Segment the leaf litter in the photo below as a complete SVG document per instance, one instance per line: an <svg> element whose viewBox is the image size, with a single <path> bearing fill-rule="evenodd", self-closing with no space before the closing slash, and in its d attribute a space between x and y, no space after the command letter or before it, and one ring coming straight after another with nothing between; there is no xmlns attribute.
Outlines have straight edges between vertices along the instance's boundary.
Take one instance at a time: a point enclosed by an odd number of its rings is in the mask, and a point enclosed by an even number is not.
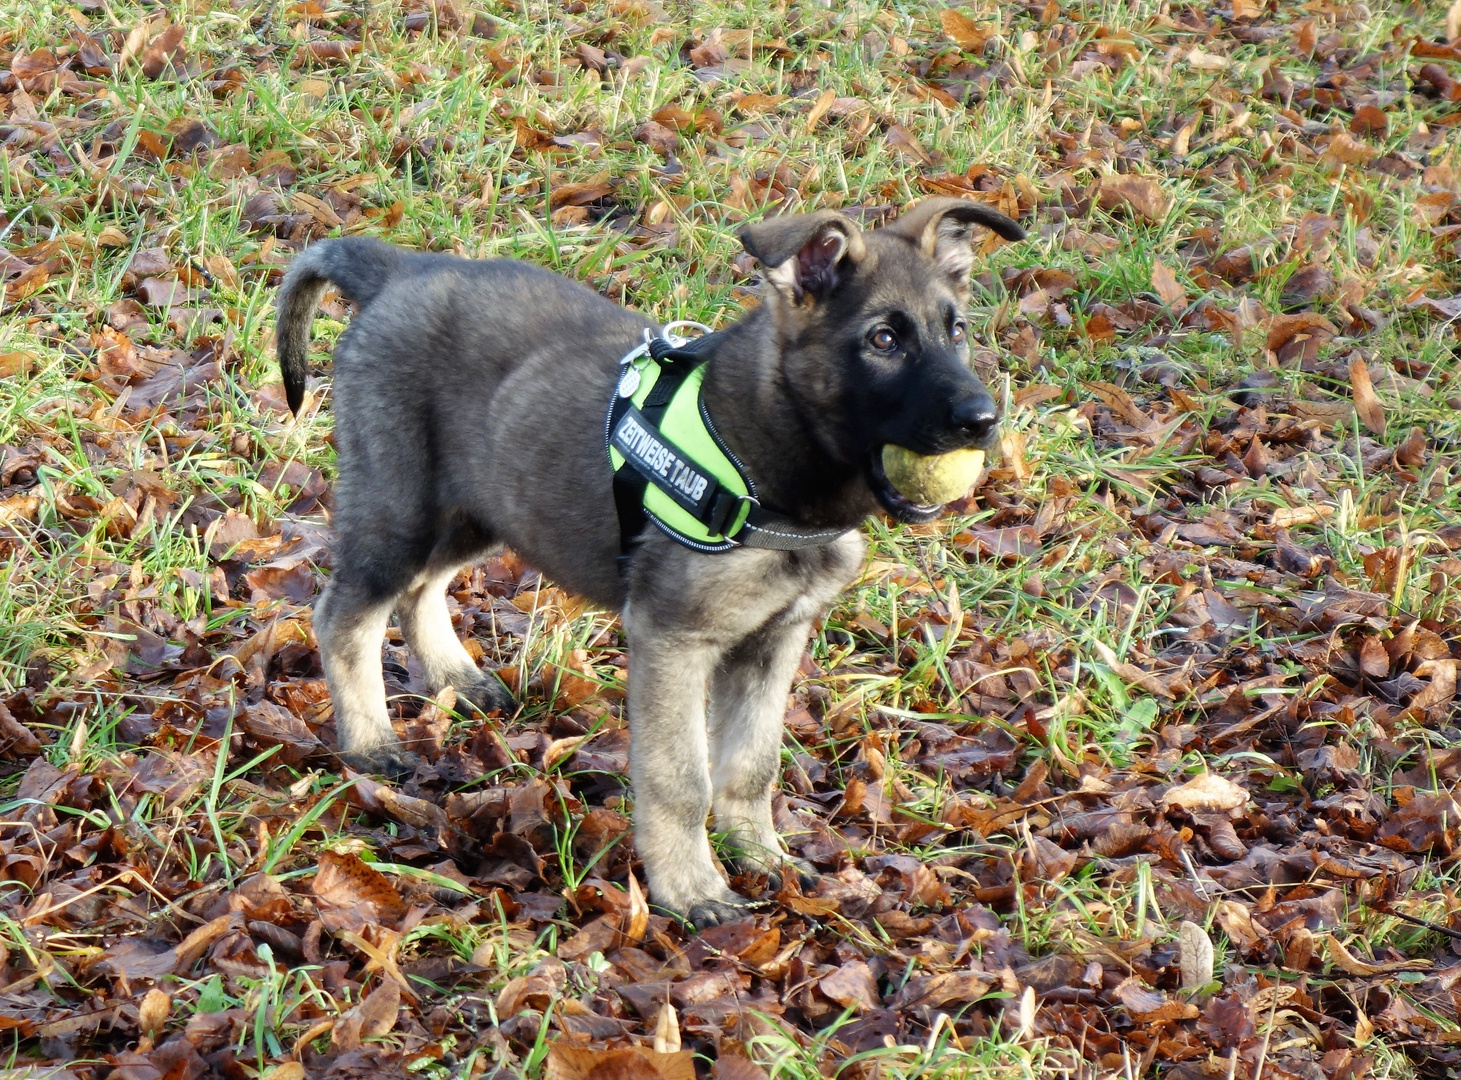
<svg viewBox="0 0 1461 1080"><path fill-rule="evenodd" d="M976 1075L1324 1076L1445 1075L1461 1065L1455 888L1461 736L1457 729L1456 324L1461 313L1457 15L1370 28L1357 4L1136 6L1122 13L1064 5L785 13L743 26L641 2L553 6L405 2L373 12L311 2L278 8L220 4L206 32L123 3L0 30L0 126L6 197L0 220L0 545L9 564L0 650L0 754L8 771L0 836L0 1020L33 1076L346 1076L374 1074L713 1077L915 1075L942 1062ZM749 300L749 274L723 227L761 210L839 205L870 226L932 192L980 199L1031 222L1041 242L985 252L974 292L988 327L975 364L1010 376L1004 457L949 521L874 533L865 577L820 627L793 689L777 825L821 875L813 886L733 878L762 904L749 918L693 936L647 903L633 858L620 632L506 552L452 583L457 631L524 699L518 714L464 723L450 693L430 701L398 637L384 652L395 724L428 763L400 788L342 771L308 611L329 568L328 378L314 381L305 422L290 424L271 368L266 299L292 253L328 233L373 231L410 244L534 257L661 316L728 317ZM480 97L479 121L453 123L447 85ZM349 306L327 297L319 325L337 333ZM621 107L583 106L607 88Z"/></svg>

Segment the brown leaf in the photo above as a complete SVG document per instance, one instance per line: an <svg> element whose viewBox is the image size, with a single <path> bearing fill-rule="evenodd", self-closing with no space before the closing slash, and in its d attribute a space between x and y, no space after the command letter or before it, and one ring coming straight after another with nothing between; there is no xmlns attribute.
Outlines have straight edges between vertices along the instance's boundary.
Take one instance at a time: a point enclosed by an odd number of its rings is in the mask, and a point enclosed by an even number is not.
<svg viewBox="0 0 1461 1080"><path fill-rule="evenodd" d="M41 753L42 745L33 732L27 727L16 720L9 708L0 701L0 754L15 758L29 758Z"/></svg>
<svg viewBox="0 0 1461 1080"><path fill-rule="evenodd" d="M1461 808L1449 794L1419 796L1393 813L1383 824L1376 835L1377 842L1390 850L1423 854L1438 849L1449 851L1456 847L1457 829L1461 822ZM1445 661L1454 667L1455 661Z"/></svg>
<svg viewBox="0 0 1461 1080"><path fill-rule="evenodd" d="M959 9L947 8L940 11L940 22L945 35L964 51L977 54L982 52L986 44L995 31L993 26L987 28L981 26Z"/></svg>
<svg viewBox="0 0 1461 1080"><path fill-rule="evenodd" d="M1360 959L1352 953L1331 933L1325 933L1322 938L1327 942L1330 959L1344 971L1349 974L1359 976L1371 976L1406 971L1415 971L1428 970L1433 966L1433 962L1427 959L1380 963L1376 964Z"/></svg>
<svg viewBox="0 0 1461 1080"><path fill-rule="evenodd" d="M197 291L188 289L182 282L175 279L165 280L155 277L148 277L139 284L137 290L139 299L148 306L168 308L196 301L201 294Z"/></svg>
<svg viewBox="0 0 1461 1080"><path fill-rule="evenodd" d="M683 133L692 132L696 127L694 113L675 103L667 103L650 116L652 121Z"/></svg>
<svg viewBox="0 0 1461 1080"><path fill-rule="evenodd" d="M37 360L36 354L25 351L0 353L0 378L8 378L16 376L29 374L34 368Z"/></svg>
<svg viewBox="0 0 1461 1080"><path fill-rule="evenodd" d="M1433 298L1423 296L1406 302L1406 306L1412 309L1421 308L1438 318L1445 320L1452 320L1461 319L1461 294L1445 298Z"/></svg>
<svg viewBox="0 0 1461 1080"><path fill-rule="evenodd" d="M820 120L831 108L836 98L835 90L828 88L821 93L809 112L807 116L806 129L809 133L813 131Z"/></svg>
<svg viewBox="0 0 1461 1080"><path fill-rule="evenodd" d="M879 1008L880 1002L876 980L869 966L864 961L850 961L820 979L818 985L823 994L840 1005L853 1008L858 1012L870 1011Z"/></svg>
<svg viewBox="0 0 1461 1080"><path fill-rule="evenodd" d="M342 930L356 931L371 923L393 928L406 913L406 905L389 878L365 864L357 855L326 850L319 858L319 867L311 886L324 927L332 932Z"/></svg>
<svg viewBox="0 0 1461 1080"><path fill-rule="evenodd" d="M1179 807L1190 812L1225 811L1245 806L1248 800L1248 792L1242 787L1217 774L1203 773L1189 782L1166 792L1162 798L1162 808L1166 810Z"/></svg>
<svg viewBox="0 0 1461 1080"><path fill-rule="evenodd" d="M1352 132L1357 135L1383 139L1388 131L1389 124L1387 114L1377 106L1367 104L1358 107L1349 125Z"/></svg>
<svg viewBox="0 0 1461 1080"><path fill-rule="evenodd" d="M1339 331L1327 318L1312 312L1301 312L1290 315L1275 315L1270 320L1265 346L1284 364L1317 359L1319 347L1334 337Z"/></svg>
<svg viewBox="0 0 1461 1080"><path fill-rule="evenodd" d="M138 1020L139 1026L145 1035L155 1040L171 1012L172 1000L167 992L155 987L147 992L138 1008Z"/></svg>
<svg viewBox="0 0 1461 1080"><path fill-rule="evenodd" d="M550 1047L544 1080L695 1080L694 1052L686 1049L673 1054L661 1054L639 1047L617 1050L580 1049L555 1042Z"/></svg>
<svg viewBox="0 0 1461 1080"><path fill-rule="evenodd" d="M1358 141L1345 131L1339 131L1332 137L1328 146L1321 156L1321 160L1332 163L1351 165L1365 164L1377 156L1378 151Z"/></svg>
<svg viewBox="0 0 1461 1080"><path fill-rule="evenodd" d="M758 114L775 111L787 100L787 95L771 95L759 93L748 93L735 100L734 106L737 111L749 115Z"/></svg>
<svg viewBox="0 0 1461 1080"><path fill-rule="evenodd" d="M634 141L647 145L665 155L673 153L679 145L679 136L673 127L654 120L650 120L639 126L633 134Z"/></svg>
<svg viewBox="0 0 1461 1080"><path fill-rule="evenodd" d="M1184 303L1186 299L1185 289L1178 283L1172 271L1159 259L1154 259L1152 271L1151 282L1154 289L1166 305L1174 308Z"/></svg>
<svg viewBox="0 0 1461 1080"><path fill-rule="evenodd" d="M155 79L162 75L168 66L180 67L185 58L186 53L183 41L185 31L183 24L175 23L169 25L148 44L142 55L141 63L143 74L150 79Z"/></svg>
<svg viewBox="0 0 1461 1080"><path fill-rule="evenodd" d="M652 1049L658 1054L677 1054L681 1048L681 1036L677 1014L672 1004L667 1000L661 1009L656 1023Z"/></svg>
<svg viewBox="0 0 1461 1080"><path fill-rule="evenodd" d="M649 910L646 897L638 884L636 876L631 872L628 879L629 904L625 917L624 938L629 944L637 944L642 941L648 928Z"/></svg>
<svg viewBox="0 0 1461 1080"><path fill-rule="evenodd" d="M1303 267L1290 276L1285 283L1280 299L1285 307L1291 309L1312 303L1317 300L1328 299L1334 295L1336 287L1332 276L1323 266L1311 265Z"/></svg>
<svg viewBox="0 0 1461 1080"><path fill-rule="evenodd" d="M1197 1006L1169 1000L1164 993L1147 986L1134 974L1122 981L1112 992L1112 996L1135 1020L1145 1023L1160 1023L1178 1019L1191 1018L1198 1016Z"/></svg>
<svg viewBox="0 0 1461 1080"><path fill-rule="evenodd" d="M295 192L290 195L291 206L294 210L307 213L323 226L331 229L341 227L344 223L330 204L319 198L304 192Z"/></svg>
<svg viewBox="0 0 1461 1080"><path fill-rule="evenodd" d="M723 1051L717 1059L712 1074L712 1080L769 1080L769 1076L763 1068L745 1057Z"/></svg>
<svg viewBox="0 0 1461 1080"><path fill-rule="evenodd" d="M613 189L608 182L589 182L560 185L552 189L549 199L550 210L566 206L584 206L598 201L609 195Z"/></svg>
<svg viewBox="0 0 1461 1080"><path fill-rule="evenodd" d="M322 749L320 742L303 722L292 713L271 701L264 699L255 704L241 706L236 717L239 726L260 748L279 747L275 760L288 765L297 765L310 755Z"/></svg>
<svg viewBox="0 0 1461 1080"><path fill-rule="evenodd" d="M1428 445L1423 428L1413 427L1407 437L1396 449L1396 459L1400 464L1409 468L1418 468L1426 463Z"/></svg>
<svg viewBox="0 0 1461 1080"><path fill-rule="evenodd" d="M1157 224L1164 220L1171 205L1171 199L1163 192L1159 182L1151 177L1132 174L1110 174L1099 178L1096 189L1096 201L1101 208L1110 212L1121 212L1136 216L1152 224Z"/></svg>
<svg viewBox="0 0 1461 1080"><path fill-rule="evenodd" d="M1374 433L1383 436L1386 424L1383 406L1375 392L1367 366L1363 359L1357 356L1350 364L1350 373L1355 410L1364 426Z"/></svg>
<svg viewBox="0 0 1461 1080"><path fill-rule="evenodd" d="M1359 650L1359 664L1362 671L1373 678L1379 679L1388 676L1390 667L1390 656L1378 638L1368 636L1362 639Z"/></svg>
<svg viewBox="0 0 1461 1080"><path fill-rule="evenodd" d="M401 1000L400 986L391 979L384 979L353 1008L342 1015L340 1022L355 1028L357 1046L360 1039L384 1036L393 1030L398 1019Z"/></svg>
<svg viewBox="0 0 1461 1080"><path fill-rule="evenodd" d="M923 164L931 166L937 164L935 159L919 142L915 137L900 125L894 124L889 127L885 136L888 145Z"/></svg>

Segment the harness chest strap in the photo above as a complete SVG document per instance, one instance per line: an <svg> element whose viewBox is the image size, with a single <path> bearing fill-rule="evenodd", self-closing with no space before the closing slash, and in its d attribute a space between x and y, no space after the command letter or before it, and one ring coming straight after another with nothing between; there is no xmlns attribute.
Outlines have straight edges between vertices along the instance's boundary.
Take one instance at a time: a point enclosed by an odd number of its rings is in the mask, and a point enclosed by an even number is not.
<svg viewBox="0 0 1461 1080"><path fill-rule="evenodd" d="M648 521L681 544L705 552L727 551L740 546L785 550L822 546L842 535L846 530L810 529L758 505L753 481L717 433L701 396L706 360L719 334L708 334L684 343L656 337L621 361L622 374L606 419L606 448L615 471L613 485L620 526L622 564Z"/></svg>

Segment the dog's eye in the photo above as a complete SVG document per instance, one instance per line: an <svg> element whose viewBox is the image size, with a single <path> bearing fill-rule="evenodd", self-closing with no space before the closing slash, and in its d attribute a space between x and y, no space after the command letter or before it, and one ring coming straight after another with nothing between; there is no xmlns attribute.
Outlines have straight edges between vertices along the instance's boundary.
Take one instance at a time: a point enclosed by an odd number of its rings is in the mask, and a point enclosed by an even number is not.
<svg viewBox="0 0 1461 1080"><path fill-rule="evenodd" d="M961 344L965 341L967 334L967 325L961 320L955 321L951 329L951 339L954 344Z"/></svg>
<svg viewBox="0 0 1461 1080"><path fill-rule="evenodd" d="M883 351L892 351L898 343L896 335L887 327L879 327L870 334L869 341L874 348Z"/></svg>

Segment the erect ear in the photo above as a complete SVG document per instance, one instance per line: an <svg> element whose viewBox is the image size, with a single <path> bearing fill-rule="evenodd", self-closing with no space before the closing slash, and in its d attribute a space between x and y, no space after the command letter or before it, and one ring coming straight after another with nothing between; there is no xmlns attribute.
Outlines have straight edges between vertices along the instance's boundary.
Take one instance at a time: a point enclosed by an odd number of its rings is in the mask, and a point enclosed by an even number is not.
<svg viewBox="0 0 1461 1080"><path fill-rule="evenodd" d="M967 293L969 276L974 262L973 227L980 224L1008 240L1024 239L1026 233L1018 223L986 204L954 197L938 197L925 200L884 228L907 238L932 258L948 276L961 295Z"/></svg>
<svg viewBox="0 0 1461 1080"><path fill-rule="evenodd" d="M775 217L747 226L740 231L739 238L746 250L766 267L768 281L794 305L809 297L820 300L834 289L849 268L865 256L865 247L860 228L845 215L834 209L809 214Z"/></svg>

